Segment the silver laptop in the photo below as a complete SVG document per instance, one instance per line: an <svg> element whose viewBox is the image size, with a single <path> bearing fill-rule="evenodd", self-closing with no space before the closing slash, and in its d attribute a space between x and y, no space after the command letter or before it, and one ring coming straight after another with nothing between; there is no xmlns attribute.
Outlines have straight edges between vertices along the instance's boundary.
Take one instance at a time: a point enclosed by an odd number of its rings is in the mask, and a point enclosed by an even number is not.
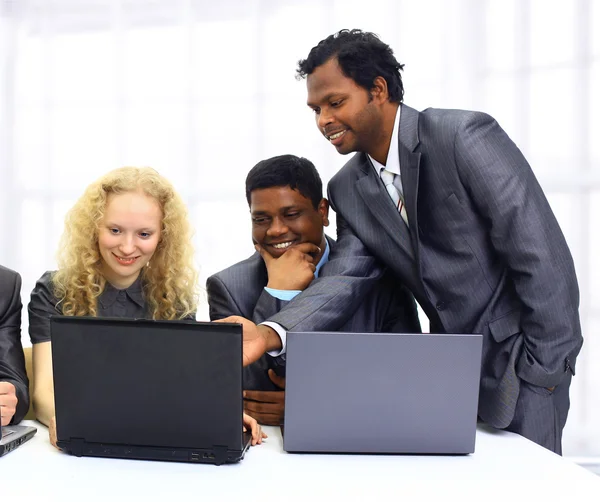
<svg viewBox="0 0 600 502"><path fill-rule="evenodd" d="M474 452L482 346L482 335L448 334L393 334L322 332L288 332L287 340L286 386L284 428L284 449L289 452L390 453L423 454L466 454Z"/></svg>
<svg viewBox="0 0 600 502"><path fill-rule="evenodd" d="M18 425L2 427L0 423L0 456L1 456L13 450L33 437L37 430L35 427Z"/></svg>

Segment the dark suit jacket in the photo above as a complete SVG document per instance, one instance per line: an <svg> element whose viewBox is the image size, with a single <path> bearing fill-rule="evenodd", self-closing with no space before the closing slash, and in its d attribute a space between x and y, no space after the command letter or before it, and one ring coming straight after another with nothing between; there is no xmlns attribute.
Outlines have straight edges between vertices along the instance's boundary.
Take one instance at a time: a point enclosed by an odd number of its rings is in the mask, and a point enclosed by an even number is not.
<svg viewBox="0 0 600 502"><path fill-rule="evenodd" d="M289 303L274 297L264 290L268 280L267 270L259 253L255 253L251 257L209 277L206 284L208 297L210 319L215 320L238 314L259 324ZM393 332L410 333L421 332L414 299L406 289L397 287L395 279L389 274L384 274L373 289L369 291L356 309L346 309L342 314L344 321L340 326L339 331L356 332ZM271 366L280 374L286 358L273 358L266 355L256 363L244 369L244 388L249 389L276 390L266 373ZM335 241L327 236L330 246L330 253L336 249Z"/></svg>
<svg viewBox="0 0 600 502"><path fill-rule="evenodd" d="M18 401L16 412L11 422L13 424L19 423L27 413L29 406L28 377L26 373L24 356L21 341L21 312L22 306L20 296L21 278L16 272L0 266L0 381L11 382L15 387Z"/></svg>
<svg viewBox="0 0 600 502"><path fill-rule="evenodd" d="M422 113L402 104L399 135L400 169L410 229L404 224L365 153L356 154L333 178L328 186L330 201L338 216L338 245L317 281L271 319L289 330L335 329L342 323L340 313L358 303L370 283L378 278L383 263L412 291L431 321L431 331L446 333L483 333L484 339L479 406L479 416L492 425L501 428L511 423L522 380L539 387L553 387L567 380L566 373L574 373L575 359L583 345L578 312L579 294L573 262L562 232L531 169L518 148L491 117L483 113L454 110L427 109Z"/></svg>

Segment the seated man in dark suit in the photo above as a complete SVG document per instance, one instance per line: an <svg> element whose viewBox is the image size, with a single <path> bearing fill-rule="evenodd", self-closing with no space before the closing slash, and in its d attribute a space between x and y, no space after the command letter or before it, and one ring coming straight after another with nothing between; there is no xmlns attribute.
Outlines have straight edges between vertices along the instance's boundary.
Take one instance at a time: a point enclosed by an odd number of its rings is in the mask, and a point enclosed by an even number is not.
<svg viewBox="0 0 600 502"><path fill-rule="evenodd" d="M29 406L28 379L26 374L25 363L20 333L21 321L21 310L22 306L20 298L21 280L19 274L0 265L0 413L2 426L19 423L27 413Z"/></svg>
<svg viewBox="0 0 600 502"><path fill-rule="evenodd" d="M314 166L309 160L291 155L284 155L260 161L249 173L246 180L246 193L252 220L252 238L257 250L252 256L208 278L207 289L211 321L234 315L244 317L258 324L277 312L298 294L309 286L335 246L335 241L324 234L324 226L328 225L329 203L322 195L322 182ZM395 289L391 277L384 275L357 311L352 314L340 331L357 332L421 332L414 299L405 289ZM265 354L258 361L244 368L244 404L246 412L251 414L261 423L271 425L281 423L283 416L285 358Z"/></svg>

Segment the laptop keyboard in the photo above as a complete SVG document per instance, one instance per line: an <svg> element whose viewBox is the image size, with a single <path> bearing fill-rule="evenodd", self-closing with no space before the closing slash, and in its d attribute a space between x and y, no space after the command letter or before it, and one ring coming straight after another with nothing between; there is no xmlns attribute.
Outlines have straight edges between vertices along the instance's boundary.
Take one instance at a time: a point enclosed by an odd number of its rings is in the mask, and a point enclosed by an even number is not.
<svg viewBox="0 0 600 502"><path fill-rule="evenodd" d="M14 433L14 430L13 430L6 428L2 428L2 432L1 430L2 435L2 439Z"/></svg>

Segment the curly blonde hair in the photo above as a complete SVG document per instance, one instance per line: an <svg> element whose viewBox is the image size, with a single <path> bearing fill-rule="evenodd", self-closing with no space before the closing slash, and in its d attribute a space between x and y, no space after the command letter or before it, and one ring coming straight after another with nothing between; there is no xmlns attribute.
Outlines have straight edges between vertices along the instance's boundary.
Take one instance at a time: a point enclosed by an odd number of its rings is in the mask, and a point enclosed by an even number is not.
<svg viewBox="0 0 600 502"><path fill-rule="evenodd" d="M97 316L97 299L105 288L106 280L101 272L102 262L98 245L99 228L104 216L108 195L140 191L157 201L162 211L162 225L159 243L150 261L141 273L145 298L148 306L148 313L155 319L180 319L193 315L197 307L197 274L193 262L192 232L185 204L170 182L152 168L123 167L110 172L91 184L67 214L57 257L59 267L52 280L54 292L63 314L69 316Z"/></svg>

